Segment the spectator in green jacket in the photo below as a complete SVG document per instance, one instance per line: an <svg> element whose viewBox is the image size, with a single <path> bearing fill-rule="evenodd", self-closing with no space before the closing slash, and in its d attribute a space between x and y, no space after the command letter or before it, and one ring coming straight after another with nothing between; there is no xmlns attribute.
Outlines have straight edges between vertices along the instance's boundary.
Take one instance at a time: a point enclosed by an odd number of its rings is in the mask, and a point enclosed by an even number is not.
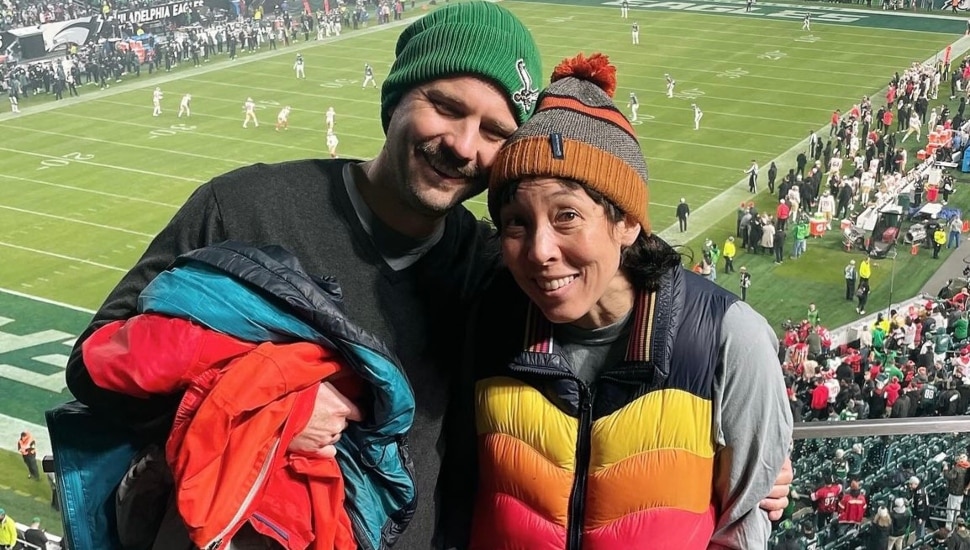
<svg viewBox="0 0 970 550"><path fill-rule="evenodd" d="M951 325L953 332L953 340L956 342L962 342L966 340L968 336L968 327L970 327L965 313L962 313L958 319Z"/></svg>
<svg viewBox="0 0 970 550"><path fill-rule="evenodd" d="M792 258L796 259L807 250L807 238L809 234L809 226L807 220L801 216L794 230L794 235L795 243Z"/></svg>

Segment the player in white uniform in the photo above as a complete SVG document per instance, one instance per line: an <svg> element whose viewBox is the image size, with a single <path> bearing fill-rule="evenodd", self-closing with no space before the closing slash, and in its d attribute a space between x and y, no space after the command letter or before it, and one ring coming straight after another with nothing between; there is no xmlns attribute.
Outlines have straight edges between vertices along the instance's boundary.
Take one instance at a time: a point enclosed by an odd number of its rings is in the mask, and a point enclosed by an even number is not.
<svg viewBox="0 0 970 550"><path fill-rule="evenodd" d="M628 0L622 0L621 5L621 18L625 18L624 19L628 18L629 4Z"/></svg>
<svg viewBox="0 0 970 550"><path fill-rule="evenodd" d="M806 14L803 19L803 21L802 30L811 31L811 13L806 13Z"/></svg>
<svg viewBox="0 0 970 550"><path fill-rule="evenodd" d="M700 122L703 116L703 112L701 110L696 104L692 104L691 106L694 112L694 129L699 131Z"/></svg>
<svg viewBox="0 0 970 550"><path fill-rule="evenodd" d="M631 111L631 118L630 116L631 123L637 121L637 115L639 107L639 103L637 98L634 92L631 92L628 103L628 107Z"/></svg>
<svg viewBox="0 0 970 550"><path fill-rule="evenodd" d="M250 121L254 122L255 128L259 126L255 111L255 103L251 98L247 98L247 99L244 105L245 118L243 124L243 128L247 128L248 124Z"/></svg>
<svg viewBox="0 0 970 550"><path fill-rule="evenodd" d="M632 42L635 46L639 44L639 26L638 22L634 22L632 26Z"/></svg>
<svg viewBox="0 0 970 550"><path fill-rule="evenodd" d="M302 54L298 53L293 67L296 74L296 78L301 79L306 79L305 75L304 60Z"/></svg>
<svg viewBox="0 0 970 550"><path fill-rule="evenodd" d="M18 99L16 95L8 95L9 99L12 113L20 113Z"/></svg>
<svg viewBox="0 0 970 550"><path fill-rule="evenodd" d="M335 118L335 110L331 105L326 112L326 120L327 128L328 132L332 132L334 128Z"/></svg>
<svg viewBox="0 0 970 550"><path fill-rule="evenodd" d="M339 158L336 151L339 141L336 135L332 131L328 131L326 139L326 144L328 148L331 158Z"/></svg>
<svg viewBox="0 0 970 550"><path fill-rule="evenodd" d="M674 93L675 81L669 74L665 74L666 86L666 94L668 98L673 98Z"/></svg>
<svg viewBox="0 0 970 550"><path fill-rule="evenodd" d="M163 97L163 94L160 87L156 87L153 93L153 116L156 117L161 115L162 111L160 104Z"/></svg>
<svg viewBox="0 0 970 550"><path fill-rule="evenodd" d="M291 106L284 106L279 113L277 119L275 130L278 131L282 128L285 130L288 130L288 117L291 111Z"/></svg>
<svg viewBox="0 0 970 550"><path fill-rule="evenodd" d="M373 69L370 65L365 63L364 70L364 79L362 89L367 87L368 83L372 84L374 88L378 87L377 83L374 77Z"/></svg>
<svg viewBox="0 0 970 550"><path fill-rule="evenodd" d="M177 117L180 118L184 115L187 117L191 116L190 104L191 102L191 94L184 94L181 99L180 103L179 110Z"/></svg>

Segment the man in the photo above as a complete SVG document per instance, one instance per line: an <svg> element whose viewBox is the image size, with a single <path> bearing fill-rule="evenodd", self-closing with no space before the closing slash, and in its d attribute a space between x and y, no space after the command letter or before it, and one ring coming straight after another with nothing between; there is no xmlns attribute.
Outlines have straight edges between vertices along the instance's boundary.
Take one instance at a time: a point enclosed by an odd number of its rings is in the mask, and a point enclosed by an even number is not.
<svg viewBox="0 0 970 550"><path fill-rule="evenodd" d="M960 244L960 235L962 231L963 223L959 215L955 215L948 223L948 239L946 245L946 249L954 248L958 248Z"/></svg>
<svg viewBox="0 0 970 550"><path fill-rule="evenodd" d="M859 276L859 284L865 283L868 285L869 280L871 276L871 262L869 256L865 256L861 262L859 266L858 274Z"/></svg>
<svg viewBox="0 0 970 550"><path fill-rule="evenodd" d="M366 88L369 82L375 88L379 87L374 76L373 68L369 64L365 63L364 68L364 80L362 85L362 89Z"/></svg>
<svg viewBox="0 0 970 550"><path fill-rule="evenodd" d="M836 109L832 114L830 124L829 137L833 137L837 135L839 128L841 120L841 113L840 109Z"/></svg>
<svg viewBox="0 0 970 550"><path fill-rule="evenodd" d="M909 491L908 498L915 523L915 533L917 539L922 539L926 532L926 528L927 522L930 517L930 507L929 498L925 490L920 487L920 479L915 476L911 476L907 482L907 487Z"/></svg>
<svg viewBox="0 0 970 550"><path fill-rule="evenodd" d="M736 254L735 237L729 235L723 246L722 255L725 260L725 265L724 272L727 274L734 272L733 260Z"/></svg>
<svg viewBox="0 0 970 550"><path fill-rule="evenodd" d="M747 271L746 266L740 267L739 283L741 291L741 299L746 302L747 292L751 285L751 275Z"/></svg>
<svg viewBox="0 0 970 550"><path fill-rule="evenodd" d="M184 94L181 99L178 113L177 118L182 118L183 114L187 117L191 116L190 104L191 102L191 94Z"/></svg>
<svg viewBox="0 0 970 550"><path fill-rule="evenodd" d="M632 45L639 45L639 26L638 22L634 22L631 29L632 39Z"/></svg>
<svg viewBox="0 0 970 550"><path fill-rule="evenodd" d="M805 30L811 32L811 13L809 12L803 17L803 21L802 30Z"/></svg>
<svg viewBox="0 0 970 550"><path fill-rule="evenodd" d="M678 219L680 231L684 233L687 229L687 221L690 214L690 210L689 206L686 202L686 198L681 198L676 210L676 215Z"/></svg>
<svg viewBox="0 0 970 550"><path fill-rule="evenodd" d="M160 116L162 112L160 102L163 98L163 94L160 87L156 87L153 92L153 117Z"/></svg>
<svg viewBox="0 0 970 550"><path fill-rule="evenodd" d="M809 136L809 154L811 158L816 158L816 154L821 152L822 146L823 148L821 137L812 129Z"/></svg>
<svg viewBox="0 0 970 550"><path fill-rule="evenodd" d="M846 285L845 299L848 301L853 301L855 297L856 269L855 260L850 260L849 264L845 266L844 271L845 287Z"/></svg>
<svg viewBox="0 0 970 550"><path fill-rule="evenodd" d="M40 479L36 456L36 441L28 431L21 432L17 447L28 470L28 478L36 481Z"/></svg>
<svg viewBox="0 0 970 550"><path fill-rule="evenodd" d="M539 90L532 85L543 74L536 45L524 26L507 10L491 3L461 3L440 8L411 25L398 42L396 60L382 89L381 112L387 140L375 159L363 163L343 160L307 161L244 168L210 181L194 194L107 299L73 353L68 370L68 385L77 398L108 418L122 419L143 432L171 410L164 400L133 400L95 388L84 365L79 346L96 328L113 319L125 319L135 314L135 302L142 289L180 253L228 239L264 245L277 244L293 252L311 274L337 278L350 314L361 327L384 339L399 357L416 393L417 415L410 441L419 498L418 509L396 548L428 548L435 531L435 489L441 457L436 451L448 398L450 369L440 368L459 351L461 307L465 307L490 270L483 249L483 229L459 203L485 189L486 172L504 139L531 113ZM336 421L319 436L312 425L304 433L321 448L330 446L352 412L325 383L318 396L329 398Z"/></svg>
<svg viewBox="0 0 970 550"><path fill-rule="evenodd" d="M768 179L767 184L770 195L775 193L775 184L778 172L778 170L775 161L771 161L768 171Z"/></svg>
<svg viewBox="0 0 970 550"><path fill-rule="evenodd" d="M631 112L630 121L632 122L636 122L638 118L638 114L639 104L638 99L634 92L630 92L628 106Z"/></svg>
<svg viewBox="0 0 970 550"><path fill-rule="evenodd" d="M281 129L288 130L288 117L291 111L291 106L284 106L279 113L277 119L275 130L278 131Z"/></svg>
<svg viewBox="0 0 970 550"><path fill-rule="evenodd" d="M701 110L696 104L692 104L691 106L693 110L694 114L694 129L699 131L700 122L703 116L703 112Z"/></svg>
<svg viewBox="0 0 970 550"><path fill-rule="evenodd" d="M962 507L962 503L970 485L968 478L968 469L970 466L966 454L961 454L957 458L952 469L947 462L943 462L942 467L942 472L946 482L947 493L946 512L946 528L952 531L955 517L959 514Z"/></svg>
<svg viewBox="0 0 970 550"><path fill-rule="evenodd" d="M485 189L488 171L503 141L531 114L538 96L537 80L542 73L538 50L526 27L503 7L484 1L442 6L408 26L397 42L396 57L381 91L381 117L387 140L375 158L364 162L348 160L310 160L246 167L214 179L197 190L110 295L78 342L67 367L68 385L75 397L107 418L121 419L144 435L155 425L164 437L168 425L162 418L173 410L168 399L134 400L94 387L79 348L94 330L113 319L127 319L135 313L137 294L181 253L227 239L286 248L296 256L310 275L332 277L339 283L347 313L361 328L382 339L397 355L415 393L416 417L409 439L419 506L395 549L427 549L436 533L436 514L449 512L435 509L441 455L439 445L455 362L463 342L464 315L495 265L486 243L489 230L460 204ZM334 443L357 409L326 381L320 387L311 423L297 438L308 449L332 456Z"/></svg>
<svg viewBox="0 0 970 550"><path fill-rule="evenodd" d="M673 98L674 94L675 81L669 74L665 74L666 88L666 94L667 98Z"/></svg>
<svg viewBox="0 0 970 550"><path fill-rule="evenodd" d="M628 0L622 0L621 5L621 18L626 19L628 18L629 4Z"/></svg>
<svg viewBox="0 0 970 550"><path fill-rule="evenodd" d="M246 102L245 102L243 107L244 111L244 121L242 127L247 129L249 121L252 121L257 128L259 127L259 123L255 113L255 109L256 105L252 98L247 98Z"/></svg>
<svg viewBox="0 0 970 550"><path fill-rule="evenodd" d="M0 508L0 550L12 550L17 544L17 529L14 520L5 513L4 509Z"/></svg>
<svg viewBox="0 0 970 550"><path fill-rule="evenodd" d="M24 531L24 540L28 543L33 545L41 550L46 550L49 541L45 531L40 528L41 519L38 517L34 517L29 528Z"/></svg>
<svg viewBox="0 0 970 550"><path fill-rule="evenodd" d="M752 159L752 165L744 173L748 175L748 186L749 192L753 193L757 193L757 180L759 171L759 167L756 160Z"/></svg>
<svg viewBox="0 0 970 550"><path fill-rule="evenodd" d="M939 252L941 251L942 247L947 241L947 235L942 226L938 225L933 232L932 238L933 244L933 258L938 259Z"/></svg>
<svg viewBox="0 0 970 550"><path fill-rule="evenodd" d="M334 128L335 118L335 110L331 105L326 112L325 118L328 132L332 132Z"/></svg>
<svg viewBox="0 0 970 550"><path fill-rule="evenodd" d="M337 148L339 141L337 137L333 131L328 130L326 139L326 143L330 157L330 158L334 159L338 158L337 152Z"/></svg>
<svg viewBox="0 0 970 550"><path fill-rule="evenodd" d="M306 79L305 74L304 58L301 53L298 53L296 57L295 62L293 67L295 71L295 75L297 79Z"/></svg>

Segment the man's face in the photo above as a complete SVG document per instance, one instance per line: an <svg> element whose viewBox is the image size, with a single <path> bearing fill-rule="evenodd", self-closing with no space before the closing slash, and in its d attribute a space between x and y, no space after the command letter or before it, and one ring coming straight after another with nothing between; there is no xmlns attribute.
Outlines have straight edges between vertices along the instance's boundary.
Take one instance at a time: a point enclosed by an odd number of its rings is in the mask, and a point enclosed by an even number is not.
<svg viewBox="0 0 970 550"><path fill-rule="evenodd" d="M518 126L505 94L489 82L470 76L460 76L433 81L414 88L404 96L394 110L387 129L386 151L395 170L393 191L404 206L421 215L439 217L463 201L483 191L487 184L487 174L499 149Z"/></svg>

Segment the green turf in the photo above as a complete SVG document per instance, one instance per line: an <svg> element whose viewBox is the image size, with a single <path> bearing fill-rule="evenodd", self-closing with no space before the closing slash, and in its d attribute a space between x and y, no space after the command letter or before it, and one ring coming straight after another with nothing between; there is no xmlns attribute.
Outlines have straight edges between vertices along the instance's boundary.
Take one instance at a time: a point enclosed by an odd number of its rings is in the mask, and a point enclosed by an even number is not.
<svg viewBox="0 0 970 550"><path fill-rule="evenodd" d="M38 481L27 478L27 469L18 453L6 451L0 451L0 471L5 473L0 481L0 505L16 522L29 525L33 517L41 517L42 527L53 533L61 533L59 513L53 510L50 505L51 499L51 487L45 477Z"/></svg>

